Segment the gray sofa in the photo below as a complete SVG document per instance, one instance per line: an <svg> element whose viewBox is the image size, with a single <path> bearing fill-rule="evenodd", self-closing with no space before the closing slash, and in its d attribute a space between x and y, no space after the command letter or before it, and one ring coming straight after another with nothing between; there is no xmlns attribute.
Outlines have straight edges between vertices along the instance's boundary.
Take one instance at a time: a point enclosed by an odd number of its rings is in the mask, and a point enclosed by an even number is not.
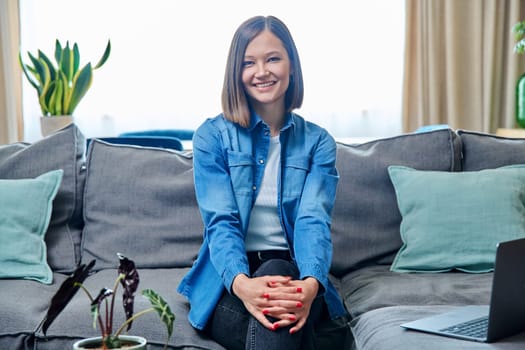
<svg viewBox="0 0 525 350"><path fill-rule="evenodd" d="M136 261L141 279L139 289L151 287L166 298L177 316L170 349L224 349L208 338L192 329L186 319L188 304L174 289L195 258L202 238L202 225L194 195L191 154L163 149L110 144L99 140L92 141L86 153L84 137L74 124L46 138L31 144L19 143L0 146L0 179L33 178L51 170L63 169L63 180L53 203L51 220L45 238L47 257L41 264L47 262L52 271L53 282L49 284L22 278L10 278L4 274L0 282L0 349L25 349L29 337L44 316L51 296L78 263L96 259L96 271L84 282L88 289L95 291L104 286L111 287L116 276L117 251ZM525 140L509 139L473 132L443 129L422 133L406 134L357 145L338 144L337 165L340 177L332 225L334 252L331 276L348 308L353 339L346 345L348 349L451 349L524 349L525 333L490 344L481 344L407 331L399 327L401 323L466 304L487 304L490 292L492 273L468 273L459 271L399 273L390 270L403 244L400 233L403 217L388 169L390 164L440 172L476 172L512 164L525 164ZM92 330L87 299L79 292L49 329L45 338L39 333L35 349L68 349L75 340L98 335L98 330ZM135 321L130 333L147 337L150 349L161 349L165 339L165 330L152 313ZM147 301L137 297L135 311L146 308ZM123 314L117 309L117 325ZM324 328L325 336L331 329Z"/></svg>

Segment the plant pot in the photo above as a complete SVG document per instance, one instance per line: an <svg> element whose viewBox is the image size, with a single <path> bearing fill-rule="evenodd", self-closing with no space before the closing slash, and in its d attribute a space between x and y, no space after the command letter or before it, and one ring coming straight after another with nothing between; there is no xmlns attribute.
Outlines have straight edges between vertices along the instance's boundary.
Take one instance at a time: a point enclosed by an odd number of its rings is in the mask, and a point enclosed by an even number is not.
<svg viewBox="0 0 525 350"><path fill-rule="evenodd" d="M73 123L73 116L69 115L62 116L44 116L40 117L41 134L44 138L51 134Z"/></svg>
<svg viewBox="0 0 525 350"><path fill-rule="evenodd" d="M139 336L121 335L119 337L123 342L124 346L118 349L127 350L147 350L147 342L145 338ZM102 337L95 337L93 338L88 338L78 341L73 344L73 350L82 350L87 349L94 350L98 350L102 349Z"/></svg>

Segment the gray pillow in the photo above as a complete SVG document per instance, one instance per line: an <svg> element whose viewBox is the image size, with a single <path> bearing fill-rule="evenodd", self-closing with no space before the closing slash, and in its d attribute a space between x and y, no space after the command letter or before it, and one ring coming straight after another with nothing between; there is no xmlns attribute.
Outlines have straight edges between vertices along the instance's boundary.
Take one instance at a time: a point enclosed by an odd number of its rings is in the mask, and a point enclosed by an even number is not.
<svg viewBox="0 0 525 350"><path fill-rule="evenodd" d="M196 257L202 240L203 226L196 201L193 183L192 157L173 150L136 146L111 144L98 140L92 140L88 151L86 183L84 197L84 218L85 222L82 245L82 260L86 262L96 258L98 269L115 268L118 264L117 251L135 261L138 268L190 267Z"/></svg>
<svg viewBox="0 0 525 350"><path fill-rule="evenodd" d="M350 271L373 263L388 264L392 263L395 254L402 245L399 228L402 219L399 211L395 194L387 169L389 165L402 165L421 170L460 171L460 139L450 128L423 133L405 134L395 137L376 140L364 144L352 145L337 144L337 165L340 176L332 218L332 235L334 250L331 273L339 277Z"/></svg>
<svg viewBox="0 0 525 350"><path fill-rule="evenodd" d="M519 139L500 137L488 134L461 130L456 131L461 136L463 151L462 167L464 171L476 171L486 169L493 169L508 165L519 164L525 164L525 139Z"/></svg>
<svg viewBox="0 0 525 350"><path fill-rule="evenodd" d="M53 210L51 220L45 239L47 250L48 264L56 272L72 272L79 260L79 249L83 224L81 212L83 186L84 182L84 174L82 169L84 164L85 138L75 124L71 125L55 133L32 144L26 143L16 143L8 145L0 146L0 179L9 179L33 178L53 170L62 169L64 173L61 185L53 203Z"/></svg>

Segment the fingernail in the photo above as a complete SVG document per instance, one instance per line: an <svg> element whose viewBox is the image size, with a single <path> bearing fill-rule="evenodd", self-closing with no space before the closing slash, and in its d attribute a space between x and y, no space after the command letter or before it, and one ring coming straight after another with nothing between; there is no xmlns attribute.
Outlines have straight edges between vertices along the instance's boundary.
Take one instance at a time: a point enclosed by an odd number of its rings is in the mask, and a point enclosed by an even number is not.
<svg viewBox="0 0 525 350"><path fill-rule="evenodd" d="M289 333L292 334L296 333L296 331L293 327L292 329L290 329Z"/></svg>
<svg viewBox="0 0 525 350"><path fill-rule="evenodd" d="M278 323L274 323L276 324L273 324L273 330L277 330L279 328L279 324Z"/></svg>
<svg viewBox="0 0 525 350"><path fill-rule="evenodd" d="M289 316L289 318L290 321L295 321L296 319L297 318L293 315Z"/></svg>
<svg viewBox="0 0 525 350"><path fill-rule="evenodd" d="M297 293L301 293L302 292L302 288L301 287L297 287L296 291Z"/></svg>
<svg viewBox="0 0 525 350"><path fill-rule="evenodd" d="M263 295L263 299L264 298L268 299L269 298L269 294L268 293L264 293Z"/></svg>
<svg viewBox="0 0 525 350"><path fill-rule="evenodd" d="M300 302L298 302L296 305L297 308L300 308L304 305Z"/></svg>
<svg viewBox="0 0 525 350"><path fill-rule="evenodd" d="M270 285L271 283L272 285L277 283L274 281L270 281Z"/></svg>
<svg viewBox="0 0 525 350"><path fill-rule="evenodd" d="M269 312L269 310L265 309L261 312L265 315L267 315Z"/></svg>

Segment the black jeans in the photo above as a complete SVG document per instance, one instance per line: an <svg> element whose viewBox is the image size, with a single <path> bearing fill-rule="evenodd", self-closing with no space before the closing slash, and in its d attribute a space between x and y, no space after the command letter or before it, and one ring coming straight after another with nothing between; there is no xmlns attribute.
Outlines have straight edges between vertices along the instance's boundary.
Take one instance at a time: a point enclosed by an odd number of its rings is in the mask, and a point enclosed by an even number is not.
<svg viewBox="0 0 525 350"><path fill-rule="evenodd" d="M213 315L208 324L206 331L210 337L229 350L242 350L247 349L254 350L258 349L263 350L291 349L316 350L314 328L314 324L320 319L324 304L323 297L317 297L312 305L308 321L301 330L294 334L288 333L291 326L273 331L268 329L261 324L248 312L239 298L225 291L217 306ZM294 279L299 279L298 269L293 262L281 259L270 259L259 263L251 261L251 266L254 270L253 277L272 275L279 275L290 276ZM276 321L270 317L271 322Z"/></svg>

